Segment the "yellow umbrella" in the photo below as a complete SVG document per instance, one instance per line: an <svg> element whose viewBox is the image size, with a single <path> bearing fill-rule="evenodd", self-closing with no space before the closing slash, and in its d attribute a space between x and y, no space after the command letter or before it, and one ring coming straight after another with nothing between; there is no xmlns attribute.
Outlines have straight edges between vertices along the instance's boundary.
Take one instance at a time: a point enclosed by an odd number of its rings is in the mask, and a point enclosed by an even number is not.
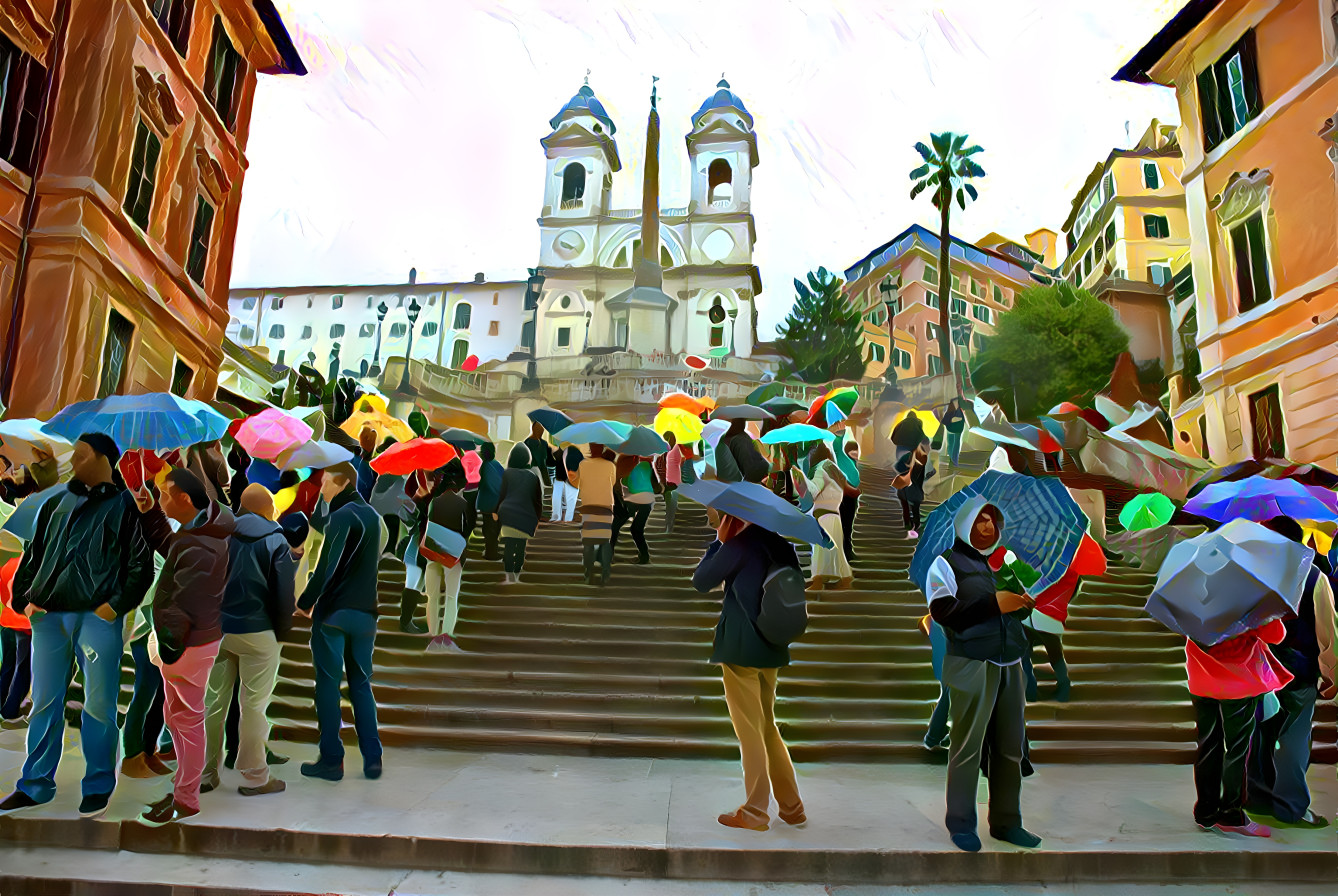
<svg viewBox="0 0 1338 896"><path fill-rule="evenodd" d="M909 409L897 415L893 422L893 429L903 421L912 411L915 412L922 425L924 433L926 437L932 438L939 428L939 423L937 418L931 411L916 409Z"/></svg>
<svg viewBox="0 0 1338 896"><path fill-rule="evenodd" d="M374 412L384 414L388 413L388 401L384 396L374 393L367 393L358 397L353 406L353 413L364 412Z"/></svg>
<svg viewBox="0 0 1338 896"><path fill-rule="evenodd" d="M388 436L402 442L413 439L416 435L407 423L394 417L383 411L364 410L353 413L340 427L345 433L356 439L364 427L371 427L377 434L378 442L382 441Z"/></svg>
<svg viewBox="0 0 1338 896"><path fill-rule="evenodd" d="M1322 554L1327 555L1332 548L1334 538L1320 529L1316 528L1304 527L1303 530L1307 544L1313 543L1316 550Z"/></svg>
<svg viewBox="0 0 1338 896"><path fill-rule="evenodd" d="M685 410L674 408L663 408L656 415L653 426L656 433L672 432L679 443L688 443L700 441L704 425L700 418Z"/></svg>

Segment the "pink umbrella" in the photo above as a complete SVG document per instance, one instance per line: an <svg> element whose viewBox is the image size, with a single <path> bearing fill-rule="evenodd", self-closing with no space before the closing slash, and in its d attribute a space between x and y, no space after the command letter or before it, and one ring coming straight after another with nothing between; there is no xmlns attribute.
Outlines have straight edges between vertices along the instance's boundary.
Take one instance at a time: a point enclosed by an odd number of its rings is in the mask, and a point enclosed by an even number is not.
<svg viewBox="0 0 1338 896"><path fill-rule="evenodd" d="M285 450L310 440L314 430L304 422L276 408L269 408L245 420L236 432L235 440L251 457L266 460L275 460Z"/></svg>

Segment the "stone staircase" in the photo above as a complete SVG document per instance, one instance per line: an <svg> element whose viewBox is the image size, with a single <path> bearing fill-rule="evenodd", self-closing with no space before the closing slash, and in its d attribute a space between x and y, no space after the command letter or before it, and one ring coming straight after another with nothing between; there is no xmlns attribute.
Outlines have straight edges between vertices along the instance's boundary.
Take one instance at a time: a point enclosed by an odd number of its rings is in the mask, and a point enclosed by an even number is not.
<svg viewBox="0 0 1338 896"><path fill-rule="evenodd" d="M690 573L712 537L703 509L684 499L674 535L662 535L662 507L647 525L653 563L637 567L630 539L623 540L609 587L585 586L580 575L578 526L543 525L531 543L522 584L503 588L500 563L471 558L466 567L457 635L464 654L425 653L427 637L402 634L396 625L403 566L390 560L383 564L375 683L382 737L388 745L500 751L660 757L734 757L737 753L717 670L707 662L721 594L700 595L691 588ZM824 593L810 605L811 625L782 676L777 714L796 761L893 760L926 757L920 742L939 687L932 678L929 647L916 625L926 610L924 598L905 576L915 544L906 540L886 472L866 469L864 502L855 526L856 580L852 591ZM1183 675L1183 642L1141 611L1155 573L1117 566L1105 580L1086 583L1074 602L1066 645L1073 683L1071 703L1034 703L1027 711L1033 756L1039 761L1104 762L1186 762L1192 760L1195 733ZM310 652L306 644L288 644L272 713L277 737L310 743L316 737ZM1334 715L1331 703L1318 715L1319 757L1334 761ZM1044 664L1040 671L1042 699L1052 690Z"/></svg>

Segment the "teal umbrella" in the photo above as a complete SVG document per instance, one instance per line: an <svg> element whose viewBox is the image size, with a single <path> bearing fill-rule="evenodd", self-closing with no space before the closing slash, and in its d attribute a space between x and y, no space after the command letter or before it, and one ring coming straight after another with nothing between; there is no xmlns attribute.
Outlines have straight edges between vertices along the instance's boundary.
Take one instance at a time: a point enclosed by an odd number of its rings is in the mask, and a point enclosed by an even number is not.
<svg viewBox="0 0 1338 896"><path fill-rule="evenodd" d="M1162 527L1169 523L1176 510L1176 505L1166 496L1159 493L1137 494L1121 511L1119 515L1120 524L1128 531L1133 532Z"/></svg>
<svg viewBox="0 0 1338 896"><path fill-rule="evenodd" d="M560 440L565 443L574 444L583 444L592 443L613 446L623 443L631 436L633 427L629 424L616 421L592 421L575 423L561 431Z"/></svg>
<svg viewBox="0 0 1338 896"><path fill-rule="evenodd" d="M766 445L803 443L834 440L835 434L825 429L808 424L792 424L778 428L761 437L760 441Z"/></svg>
<svg viewBox="0 0 1338 896"><path fill-rule="evenodd" d="M653 457L668 451L669 447L666 441L654 431L643 426L637 426L625 441L616 445L608 445L620 454L639 457ZM562 438L567 439L564 431Z"/></svg>

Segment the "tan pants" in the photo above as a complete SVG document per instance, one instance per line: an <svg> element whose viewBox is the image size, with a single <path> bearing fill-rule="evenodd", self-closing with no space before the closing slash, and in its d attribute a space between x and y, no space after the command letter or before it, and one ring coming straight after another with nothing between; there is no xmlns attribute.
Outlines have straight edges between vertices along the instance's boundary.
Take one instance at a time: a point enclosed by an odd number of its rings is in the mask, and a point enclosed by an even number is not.
<svg viewBox="0 0 1338 896"><path fill-rule="evenodd" d="M239 741L236 768L244 777L248 786L262 786L268 781L269 773L266 757L266 746L270 725L267 714L275 685L280 661L280 649L273 631L249 634L228 634L223 637L218 654L208 679L205 774L212 777L218 774L225 718L230 704L234 685L240 674L241 684L239 699L240 706Z"/></svg>
<svg viewBox="0 0 1338 896"><path fill-rule="evenodd" d="M445 633L453 638L459 612L459 598L464 562L458 562L453 568L434 561L425 561L424 584L427 600L427 618L429 634L435 637Z"/></svg>
<svg viewBox="0 0 1338 896"><path fill-rule="evenodd" d="M792 815L802 811L802 801L798 791L795 773L787 748L776 725L774 711L778 669L745 667L723 664L722 668L725 696L730 716L740 746L747 801L740 808L742 816L748 821L759 824L768 822L771 796L773 789L782 814Z"/></svg>

